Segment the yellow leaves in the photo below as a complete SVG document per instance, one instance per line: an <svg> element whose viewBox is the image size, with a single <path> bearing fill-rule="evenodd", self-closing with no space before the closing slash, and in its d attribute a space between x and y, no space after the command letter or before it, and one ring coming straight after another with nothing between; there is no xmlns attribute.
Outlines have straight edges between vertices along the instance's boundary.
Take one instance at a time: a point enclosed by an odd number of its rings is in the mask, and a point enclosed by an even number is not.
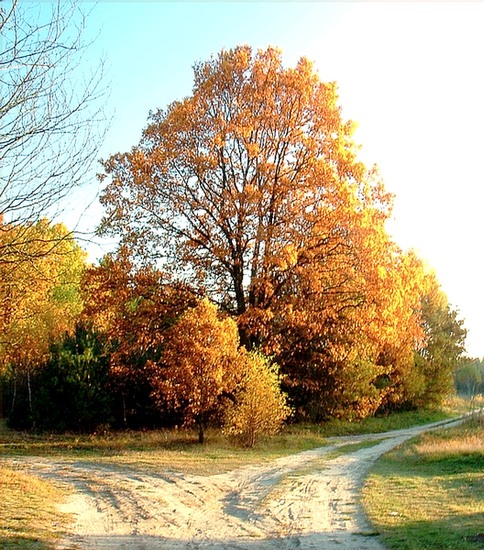
<svg viewBox="0 0 484 550"><path fill-rule="evenodd" d="M10 247L8 262L0 260L0 295L1 341L7 343L0 351L0 362L17 361L21 363L41 362L53 341L72 329L82 307L79 291L80 279L85 265L86 255L74 241L66 227L61 224L51 225L48 220L42 219L37 224L29 226L3 226L0 236L1 244L7 241Z"/></svg>
<svg viewBox="0 0 484 550"><path fill-rule="evenodd" d="M247 142L246 145L247 154L249 158L254 158L258 157L261 152L261 148L259 144L254 142ZM252 132L252 128L251 128L249 133L247 137L250 137L250 133Z"/></svg>
<svg viewBox="0 0 484 550"><path fill-rule="evenodd" d="M298 256L298 251L296 245L292 243L288 243L279 251L274 254L272 258L272 265L282 271L285 271L292 268L297 264Z"/></svg>
<svg viewBox="0 0 484 550"><path fill-rule="evenodd" d="M242 353L240 361L240 379L233 403L229 404L225 412L224 432L239 439L248 447L252 447L260 436L276 433L291 413L291 408L287 405L286 396L280 389L280 379L278 373L278 367L261 354L256 352Z"/></svg>

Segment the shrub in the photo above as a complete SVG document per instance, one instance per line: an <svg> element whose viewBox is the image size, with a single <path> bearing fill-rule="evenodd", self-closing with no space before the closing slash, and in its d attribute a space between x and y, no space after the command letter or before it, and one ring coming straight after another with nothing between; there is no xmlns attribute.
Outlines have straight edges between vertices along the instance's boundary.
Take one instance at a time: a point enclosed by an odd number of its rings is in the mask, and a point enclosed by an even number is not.
<svg viewBox="0 0 484 550"><path fill-rule="evenodd" d="M280 388L280 379L277 365L270 362L268 358L257 352L241 353L241 374L234 402L229 404L225 412L224 433L235 438L247 447L253 447L260 436L277 433L291 413L291 409L287 404L287 398Z"/></svg>

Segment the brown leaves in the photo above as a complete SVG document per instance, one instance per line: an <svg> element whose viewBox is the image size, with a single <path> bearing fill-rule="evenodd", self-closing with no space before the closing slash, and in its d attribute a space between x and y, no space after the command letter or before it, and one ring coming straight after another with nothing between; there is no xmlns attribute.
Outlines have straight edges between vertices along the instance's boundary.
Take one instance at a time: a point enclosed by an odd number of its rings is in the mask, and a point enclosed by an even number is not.
<svg viewBox="0 0 484 550"><path fill-rule="evenodd" d="M134 266L127 253L121 253L117 257L106 256L99 266L91 268L87 272L83 282L83 292L85 304L83 315L85 320L93 325L95 329L107 335L112 343L111 367L128 378L142 377L146 378L147 374L142 372L148 361L158 361L167 332L189 306L195 303L194 293L188 286L181 283L174 283L162 272L154 268Z"/></svg>

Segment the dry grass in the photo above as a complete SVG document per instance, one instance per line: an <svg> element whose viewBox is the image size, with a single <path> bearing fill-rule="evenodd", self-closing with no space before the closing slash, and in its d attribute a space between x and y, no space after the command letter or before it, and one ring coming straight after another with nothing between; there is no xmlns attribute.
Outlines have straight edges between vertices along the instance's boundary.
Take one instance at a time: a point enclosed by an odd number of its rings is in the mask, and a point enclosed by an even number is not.
<svg viewBox="0 0 484 550"><path fill-rule="evenodd" d="M484 439L480 433L472 433L458 438L440 438L429 436L425 437L419 444L415 445L415 451L423 457L434 459L438 459L442 457L472 455L476 453L480 453L484 454Z"/></svg>
<svg viewBox="0 0 484 550"><path fill-rule="evenodd" d="M0 433L0 453L6 456L48 456L65 460L78 460L117 464L138 469L155 470L165 469L200 475L207 475L224 472L245 465L267 461L286 455L325 445L325 437L318 433L288 431L262 441L253 450L234 445L218 430L207 430L205 443L200 446L196 432L188 430L155 430L143 432L117 432L89 435L61 434L46 434L42 435L14 432Z"/></svg>
<svg viewBox="0 0 484 550"><path fill-rule="evenodd" d="M57 539L61 538L64 527L70 522L70 516L58 512L58 504L62 502L66 496L65 492L47 481L13 470L2 465L0 469L0 529L0 549L5 550L21 548L27 550L52 548Z"/></svg>
<svg viewBox="0 0 484 550"><path fill-rule="evenodd" d="M471 412L477 410L484 408L484 395L478 395L472 398L460 396L455 395L448 398L443 404L442 409L457 415L463 415Z"/></svg>
<svg viewBox="0 0 484 550"><path fill-rule="evenodd" d="M484 461L484 414L480 413L470 417L468 421L456 428L427 433L422 435L413 447L413 452L420 456L421 460L431 461L435 461L443 459L460 459L482 457Z"/></svg>

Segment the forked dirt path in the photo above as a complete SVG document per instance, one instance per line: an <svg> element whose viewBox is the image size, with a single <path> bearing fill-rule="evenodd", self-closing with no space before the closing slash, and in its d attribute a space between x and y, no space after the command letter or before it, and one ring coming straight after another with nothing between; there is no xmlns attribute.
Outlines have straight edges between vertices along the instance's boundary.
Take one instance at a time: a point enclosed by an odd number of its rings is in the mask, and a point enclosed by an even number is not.
<svg viewBox="0 0 484 550"><path fill-rule="evenodd" d="M269 463L241 468L228 473L210 476L196 476L164 471L154 474L116 466L26 457L6 459L10 466L26 469L31 473L73 486L75 491L63 510L72 513L75 519L69 536L59 545L58 549L107 550L179 550L184 549L249 550L318 549L383 550L383 546L367 524L359 503L359 494L364 479L373 462L385 452L417 434L450 422L445 422L381 434L333 438L329 446L278 459ZM347 447L368 441L367 446Z"/></svg>

